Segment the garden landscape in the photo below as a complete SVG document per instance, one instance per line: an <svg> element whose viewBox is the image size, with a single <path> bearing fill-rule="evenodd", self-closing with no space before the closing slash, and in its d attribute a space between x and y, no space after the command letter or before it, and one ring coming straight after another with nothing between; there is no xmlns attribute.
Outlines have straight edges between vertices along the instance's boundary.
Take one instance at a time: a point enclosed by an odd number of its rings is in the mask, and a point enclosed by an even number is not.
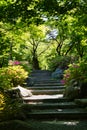
<svg viewBox="0 0 87 130"><path fill-rule="evenodd" d="M87 0L30 0L0 0L0 130L64 130L87 130Z"/></svg>

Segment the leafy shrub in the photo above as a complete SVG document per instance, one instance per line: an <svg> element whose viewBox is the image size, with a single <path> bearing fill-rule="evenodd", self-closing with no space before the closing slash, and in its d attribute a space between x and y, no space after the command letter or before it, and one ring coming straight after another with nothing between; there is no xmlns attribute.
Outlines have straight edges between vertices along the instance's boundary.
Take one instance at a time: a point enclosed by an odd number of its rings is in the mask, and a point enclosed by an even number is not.
<svg viewBox="0 0 87 130"><path fill-rule="evenodd" d="M76 64L77 63L70 64L68 69L64 71L64 77L62 82L66 85L65 86L69 88L66 88L65 95L69 95L67 96L71 95L72 92L74 96L75 92L77 92L77 96L79 94L80 97L87 96L87 84L86 86L87 82L87 62L83 61L82 61L80 62Z"/></svg>
<svg viewBox="0 0 87 130"><path fill-rule="evenodd" d="M27 77L28 77L28 73L24 70L22 66L18 65L16 66L11 66L0 68L0 87L6 89L13 87L16 87L18 85L22 85Z"/></svg>
<svg viewBox="0 0 87 130"><path fill-rule="evenodd" d="M19 65L19 62L15 62L15 64L11 65L10 63L10 66L6 67L0 68L0 118L1 122L3 120L14 119L25 118L25 114L21 111L20 105L21 101L20 103L20 98L21 97L17 98L13 95L15 95L15 93L7 89L18 86L19 85L24 85L22 84L26 81L25 80L28 76L28 72L24 70L22 66Z"/></svg>
<svg viewBox="0 0 87 130"><path fill-rule="evenodd" d="M24 69L26 71L29 73L32 71L32 67L31 64L30 64L26 61L21 61L20 64Z"/></svg>
<svg viewBox="0 0 87 130"><path fill-rule="evenodd" d="M9 61L8 65L12 66L16 66L19 65L23 67L23 69L29 73L31 72L32 68L31 63L30 65L28 61L23 61L13 60L15 61L10 60Z"/></svg>
<svg viewBox="0 0 87 130"><path fill-rule="evenodd" d="M65 84L65 85L69 85L73 82L72 81L79 83L85 82L83 83L87 82L87 63L83 61L81 62L80 62L76 64L74 63L69 65L69 67L66 71L65 69L64 75L64 79L63 77Z"/></svg>
<svg viewBox="0 0 87 130"><path fill-rule="evenodd" d="M60 68L64 70L68 67L69 64L75 62L76 60L76 58L71 56L72 57L68 56L57 56L53 58L47 61L49 61L49 69L53 71L57 68L58 68L62 67Z"/></svg>
<svg viewBox="0 0 87 130"><path fill-rule="evenodd" d="M24 112L26 111L22 108L23 100L22 101L21 97L19 93L21 92L17 89L9 89L11 90L6 90L2 92L2 97L1 102L2 104L0 106L0 121L4 121L9 120L17 119L21 120L26 119L26 115L28 115Z"/></svg>
<svg viewBox="0 0 87 130"><path fill-rule="evenodd" d="M77 86L75 87L73 85L66 87L66 88L64 92L64 97L66 97L70 99L80 98L78 97L80 97L79 88Z"/></svg>

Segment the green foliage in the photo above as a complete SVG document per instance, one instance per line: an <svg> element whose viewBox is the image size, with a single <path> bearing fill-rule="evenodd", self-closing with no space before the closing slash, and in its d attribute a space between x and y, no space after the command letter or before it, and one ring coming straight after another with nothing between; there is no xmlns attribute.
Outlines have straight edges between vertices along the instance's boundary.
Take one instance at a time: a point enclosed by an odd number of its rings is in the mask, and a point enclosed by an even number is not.
<svg viewBox="0 0 87 130"><path fill-rule="evenodd" d="M49 64L49 69L54 70L59 67L64 70L68 67L69 64L74 62L78 59L77 58L73 56L69 57L71 56L54 56L56 57L51 58L53 57L50 57Z"/></svg>
<svg viewBox="0 0 87 130"><path fill-rule="evenodd" d="M24 70L22 66L18 65L16 66L11 66L0 68L0 88L7 89L12 87L16 87L18 85L22 85L27 77L28 75L28 73Z"/></svg>
<svg viewBox="0 0 87 130"><path fill-rule="evenodd" d="M64 75L64 79L65 85L69 86L70 85L73 83L77 82L78 83L82 83L82 82L86 83L87 81L87 62L83 61L80 61L82 62L70 64L68 69L66 71L65 69Z"/></svg>
<svg viewBox="0 0 87 130"><path fill-rule="evenodd" d="M12 89L3 91L2 92L0 95L1 99L0 100L1 104L0 105L0 121L12 120L17 119L21 120L26 119L27 113L25 107L23 105L23 101L21 97L19 89ZM28 111L30 111L30 109L28 106Z"/></svg>
<svg viewBox="0 0 87 130"><path fill-rule="evenodd" d="M66 97L74 99L72 98L80 98L87 97L87 86L86 88L87 80L87 62L86 60L82 60L84 61L81 61L77 63L70 64L68 69L66 71L65 69L64 75L63 82L66 87L64 94Z"/></svg>
<svg viewBox="0 0 87 130"><path fill-rule="evenodd" d="M21 61L20 64L23 68L24 70L28 72L28 75L32 70L32 65L26 61Z"/></svg>
<svg viewBox="0 0 87 130"><path fill-rule="evenodd" d="M0 30L0 52L1 50L0 57L0 67L7 66L8 60L9 59L13 60L14 58L21 61L26 60L30 62L31 62L32 66L36 64L36 69L41 67L38 66L41 65L42 69L45 68L49 69L53 64L53 62L51 66L50 58L54 60L54 56L56 53L61 56L65 56L72 55L77 56L77 55L82 58L86 55L87 51L87 42L86 38L87 34L87 24L86 20L87 18L87 4L86 0L74 0L70 1L62 0L50 0L52 1L46 0L31 0L27 1L21 0L17 1L19 0L12 1L14 0L10 0L4 1L6 0L0 0ZM58 35L56 39L51 40L54 45L55 43L54 50L56 51L52 51L53 48L50 47L50 45L47 45L45 39L45 33L47 27L47 30L56 29L58 30ZM49 49L50 50L45 52L47 53L43 57L45 50ZM42 24L42 23L46 26L38 26ZM49 51L51 52L49 57L48 55ZM46 61L48 57L49 61ZM43 59L43 64L42 62Z"/></svg>
<svg viewBox="0 0 87 130"><path fill-rule="evenodd" d="M29 26L30 27L26 29L25 27L25 31L22 36L22 39L26 41L25 42L26 47L24 48L28 48L26 50L27 54L25 55L27 58L26 57L27 61L29 57L29 61L32 65L33 69L40 69L39 62L40 57L42 57L48 48L49 46L48 42L46 45L45 41L46 43L45 39L46 31L46 27L44 26L37 26L33 24Z"/></svg>
<svg viewBox="0 0 87 130"><path fill-rule="evenodd" d="M1 11L3 12L1 13L0 14L0 17L2 21L6 20L4 21L9 22L12 24L16 24L16 23L19 17L20 19L21 17L21 21L26 23L27 21L27 24L33 22L31 21L35 21L38 25L39 21L38 19L40 19L39 16L38 10L37 12L35 8L35 7L38 2L38 0L31 0L27 1L29 0L25 1L23 0L15 1L11 0L5 1L1 0L0 5L0 13ZM35 17L35 19L32 18ZM4 13L4 17L3 15Z"/></svg>
<svg viewBox="0 0 87 130"><path fill-rule="evenodd" d="M80 95L79 90L77 86L69 85L71 86L66 87L65 91L64 92L64 97L66 97L70 99L75 99L80 97Z"/></svg>

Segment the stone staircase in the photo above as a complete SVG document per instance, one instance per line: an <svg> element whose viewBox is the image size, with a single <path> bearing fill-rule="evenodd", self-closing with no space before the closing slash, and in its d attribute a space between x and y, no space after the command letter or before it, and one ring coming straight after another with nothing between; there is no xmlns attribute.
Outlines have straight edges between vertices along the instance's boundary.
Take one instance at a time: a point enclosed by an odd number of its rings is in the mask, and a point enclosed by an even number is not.
<svg viewBox="0 0 87 130"><path fill-rule="evenodd" d="M26 98L28 97L26 97L24 98L24 102L28 104L29 108L30 110L31 108L31 112L28 112L28 116L30 119L43 120L51 120L55 119L62 120L78 120L87 119L87 110L81 106L79 106L73 101L63 97L63 94L65 87L62 85L60 80L55 80L51 78L51 72L49 71L45 71L43 70L41 71L39 70L32 72L30 76L33 83L32 85L27 84L29 89L33 94L34 96Z"/></svg>

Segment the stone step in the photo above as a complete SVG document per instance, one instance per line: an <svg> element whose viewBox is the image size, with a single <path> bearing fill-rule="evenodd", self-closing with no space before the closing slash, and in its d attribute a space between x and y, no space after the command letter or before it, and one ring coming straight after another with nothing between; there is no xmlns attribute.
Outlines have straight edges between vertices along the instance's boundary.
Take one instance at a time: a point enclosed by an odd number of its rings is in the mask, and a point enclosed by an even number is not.
<svg viewBox="0 0 87 130"><path fill-rule="evenodd" d="M29 109L27 108L28 113L27 111L28 118L32 119L43 120L57 119L60 120L72 120L77 119L81 120L83 119L87 119L87 110L83 108L71 100L63 97L63 93L65 89L65 87L61 84L61 80L56 80L52 79L50 71L38 70L36 70L32 72L29 79L28 80L28 85L30 81L31 83L31 88L29 84L28 90L29 88L33 94L33 96L29 97L23 97L23 98L25 105L28 105ZM29 112L30 108L31 110L31 112Z"/></svg>
<svg viewBox="0 0 87 130"><path fill-rule="evenodd" d="M41 81L51 80L51 77L49 76L43 75L39 76L35 75L37 76L31 76L31 78L32 80Z"/></svg>
<svg viewBox="0 0 87 130"><path fill-rule="evenodd" d="M31 90L32 94L35 95L48 95L59 94L63 94L63 93L65 89L58 89L54 90L50 89L47 90L45 89L41 90Z"/></svg>
<svg viewBox="0 0 87 130"><path fill-rule="evenodd" d="M23 97L23 101L26 103L38 103L36 104L41 103L58 103L62 102L60 103L64 102L68 102L72 101L72 100L65 98L63 98L63 94L59 94L57 95L53 96L55 95L51 96L51 95L46 96L48 95L38 95L30 97Z"/></svg>
<svg viewBox="0 0 87 130"><path fill-rule="evenodd" d="M33 73L29 75L32 77L40 77L41 76L42 78L42 76L51 77L51 74L49 73ZM45 77L43 77L43 78L44 78Z"/></svg>
<svg viewBox="0 0 87 130"><path fill-rule="evenodd" d="M41 77L42 76L38 77L36 76L32 77L32 76L28 78L27 82L31 82L30 81L34 83L54 83L53 79L51 82L51 78L47 76L47 78L45 75L43 79L43 76Z"/></svg>
<svg viewBox="0 0 87 130"><path fill-rule="evenodd" d="M42 79L40 76L39 78L33 77L28 77L27 80L27 84L31 85L30 84L36 85L34 84L40 85L38 84L50 85L54 85L52 84L57 85L62 85L60 80L53 80L49 78L50 79L46 78L44 80L42 76Z"/></svg>
<svg viewBox="0 0 87 130"><path fill-rule="evenodd" d="M81 109L57 109L53 110L55 109L50 110L52 109L48 110L34 110L29 113L28 112L28 117L34 119L40 120L40 119L44 120L45 118L45 120L52 119L59 119L57 120L62 119L62 120L67 119L65 120L69 119L67 120L73 119L71 120L76 119L82 120L83 119L87 119L87 111L83 109L79 108Z"/></svg>
<svg viewBox="0 0 87 130"><path fill-rule="evenodd" d="M61 81L59 80L45 79L46 80L42 79L44 80L37 80L37 83L41 84L40 83L42 84L43 83L61 83Z"/></svg>
<svg viewBox="0 0 87 130"><path fill-rule="evenodd" d="M43 86L41 87L48 86L55 86L53 87L58 86L64 86L60 83L41 83L43 84L39 83L34 83L33 86Z"/></svg>
<svg viewBox="0 0 87 130"><path fill-rule="evenodd" d="M32 74L36 74L38 73L41 74L45 74L43 73L48 74L52 74L52 72L48 70L34 70L30 73Z"/></svg>
<svg viewBox="0 0 87 130"><path fill-rule="evenodd" d="M47 86L41 87L43 86L39 86L35 87L37 86L33 86L31 87L27 87L27 89L32 90L45 90L43 89L47 90L51 89L52 90L61 89L65 89L65 87L63 86Z"/></svg>
<svg viewBox="0 0 87 130"><path fill-rule="evenodd" d="M47 82L49 81L46 82L45 80L43 81L34 80L29 78L28 80L27 78L27 82L29 85L31 81L32 85L34 85L39 86L37 85L42 86L60 86L64 85L60 82Z"/></svg>
<svg viewBox="0 0 87 130"><path fill-rule="evenodd" d="M31 72L30 77L36 77L36 78L40 77L44 79L45 77L50 78L51 78L51 74L49 73L32 73Z"/></svg>
<svg viewBox="0 0 87 130"><path fill-rule="evenodd" d="M34 103L30 103L28 104L30 109L42 110L49 109L65 109L74 108L78 108L78 104L77 106L74 102L61 102L59 103L37 103L39 104Z"/></svg>
<svg viewBox="0 0 87 130"><path fill-rule="evenodd" d="M67 119L63 120L53 119L54 120L48 119L50 120L33 120L32 122L32 119L28 121L29 125L30 123L32 127L33 126L35 129L36 130L87 130L87 120L65 120Z"/></svg>

